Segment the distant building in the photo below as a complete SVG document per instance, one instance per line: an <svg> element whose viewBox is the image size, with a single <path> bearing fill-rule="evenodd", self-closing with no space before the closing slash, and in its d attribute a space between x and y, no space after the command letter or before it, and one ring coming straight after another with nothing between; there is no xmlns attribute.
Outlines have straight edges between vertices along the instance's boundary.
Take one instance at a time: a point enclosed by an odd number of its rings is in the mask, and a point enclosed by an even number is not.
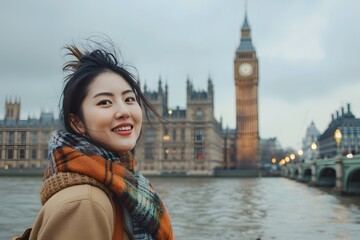
<svg viewBox="0 0 360 240"><path fill-rule="evenodd" d="M276 161L274 163L278 163L285 155L279 141L275 136L274 138L262 139L260 139L260 161L261 167L267 167L273 163L272 161Z"/></svg>
<svg viewBox="0 0 360 240"><path fill-rule="evenodd" d="M192 84L188 78L187 83L187 88L186 109L180 109L180 107L168 108L168 89L167 85L163 88L161 79L159 80L157 91L148 90L146 85L144 88L144 93L160 114L165 120L163 125L151 115L148 122L145 120L143 124L142 135L135 150L135 154L139 162L139 167L144 173L153 174L161 173L196 174L210 174L217 167L221 167L223 159L223 146L222 125L214 118L214 91L211 79L208 80L208 87L207 91L195 91Z"/></svg>
<svg viewBox="0 0 360 240"><path fill-rule="evenodd" d="M222 168L225 169L234 169L237 167L236 156L235 146L236 144L236 129L230 129L227 127L223 132L223 139L224 143L223 152L223 159Z"/></svg>
<svg viewBox="0 0 360 240"><path fill-rule="evenodd" d="M59 126L59 122L54 118L53 113L47 112L42 112L39 119L29 117L25 120L20 120L20 100L7 100L5 104L5 116L3 120L0 120L0 168L4 169L13 168L43 168L47 165L48 145L48 141L52 132Z"/></svg>
<svg viewBox="0 0 360 240"><path fill-rule="evenodd" d="M319 154L319 144L318 139L321 134L320 133L316 127L314 122L311 122L310 127L309 125L306 131L306 134L302 142L302 148L303 154L301 158L302 158L303 162L312 162L312 160L317 159Z"/></svg>
<svg viewBox="0 0 360 240"><path fill-rule="evenodd" d="M340 130L342 134L342 139L340 145L340 149L341 153L345 156L349 154L356 155L354 154L359 154L360 146L360 119L355 117L351 111L350 104L347 104L347 111L346 113L344 107L341 108L341 116L337 110L336 112L336 118L332 113L332 118L330 123L328 127L324 132L319 138L319 158L329 158L335 156L337 152L337 145L334 136L336 129Z"/></svg>
<svg viewBox="0 0 360 240"><path fill-rule="evenodd" d="M260 138L259 135L258 100L259 68L255 47L254 49L251 39L251 31L246 12L243 25L241 29L241 35L240 44L236 51L234 61L234 75L236 94L236 157L236 168L241 168L245 169L250 168L259 168L259 159L260 149L259 142Z"/></svg>

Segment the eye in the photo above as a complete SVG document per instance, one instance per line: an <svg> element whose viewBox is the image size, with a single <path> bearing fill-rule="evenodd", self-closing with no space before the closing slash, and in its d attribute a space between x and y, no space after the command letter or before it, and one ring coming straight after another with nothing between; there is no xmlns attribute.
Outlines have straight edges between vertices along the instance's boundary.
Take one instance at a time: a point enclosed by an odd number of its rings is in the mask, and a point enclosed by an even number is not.
<svg viewBox="0 0 360 240"><path fill-rule="evenodd" d="M100 101L99 101L97 105L102 106L109 105L113 103L109 100L102 100Z"/></svg>
<svg viewBox="0 0 360 240"><path fill-rule="evenodd" d="M127 97L125 100L125 102L136 102L136 101L135 97Z"/></svg>

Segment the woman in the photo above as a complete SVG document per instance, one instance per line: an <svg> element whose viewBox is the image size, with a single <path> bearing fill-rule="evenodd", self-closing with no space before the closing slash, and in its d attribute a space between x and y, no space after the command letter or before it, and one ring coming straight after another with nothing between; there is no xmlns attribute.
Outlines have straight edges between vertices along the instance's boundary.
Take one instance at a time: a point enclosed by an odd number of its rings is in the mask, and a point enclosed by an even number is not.
<svg viewBox="0 0 360 240"><path fill-rule="evenodd" d="M133 75L126 70L124 66L119 64L114 54L102 49L82 52L75 46L68 46L69 54L76 59L64 65L64 70L72 71L65 80L65 86L63 90L60 116L65 129L54 132L49 144L49 164L46 171L42 188L40 193L43 206L31 230L30 239L174 239L170 219L163 203L147 179L136 170L136 162L132 153L141 132L142 120L141 104L159 117L149 103L144 97Z"/></svg>

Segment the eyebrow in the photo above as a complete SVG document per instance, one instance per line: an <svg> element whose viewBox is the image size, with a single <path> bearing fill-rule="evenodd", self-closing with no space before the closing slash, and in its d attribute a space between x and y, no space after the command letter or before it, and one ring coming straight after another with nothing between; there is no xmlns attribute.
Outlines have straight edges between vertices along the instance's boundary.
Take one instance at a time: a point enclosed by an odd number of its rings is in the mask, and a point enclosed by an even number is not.
<svg viewBox="0 0 360 240"><path fill-rule="evenodd" d="M92 97L95 98L101 96L113 96L115 95L111 92L101 92L96 94ZM129 93L133 93L135 92L131 89L127 90L126 90L121 93L121 95L125 95Z"/></svg>

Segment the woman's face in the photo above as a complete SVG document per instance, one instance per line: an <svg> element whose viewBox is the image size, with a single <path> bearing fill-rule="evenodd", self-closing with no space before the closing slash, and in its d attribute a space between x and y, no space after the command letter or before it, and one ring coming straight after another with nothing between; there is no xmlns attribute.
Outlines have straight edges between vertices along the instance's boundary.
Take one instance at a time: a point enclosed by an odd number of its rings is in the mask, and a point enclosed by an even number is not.
<svg viewBox="0 0 360 240"><path fill-rule="evenodd" d="M140 134L142 123L142 111L136 99L135 94L128 83L119 75L113 72L104 72L97 76L88 87L88 93L82 102L81 107L83 114L83 121L78 120L77 128L83 133L96 142L110 150L116 152L122 152L129 151L133 149Z"/></svg>

